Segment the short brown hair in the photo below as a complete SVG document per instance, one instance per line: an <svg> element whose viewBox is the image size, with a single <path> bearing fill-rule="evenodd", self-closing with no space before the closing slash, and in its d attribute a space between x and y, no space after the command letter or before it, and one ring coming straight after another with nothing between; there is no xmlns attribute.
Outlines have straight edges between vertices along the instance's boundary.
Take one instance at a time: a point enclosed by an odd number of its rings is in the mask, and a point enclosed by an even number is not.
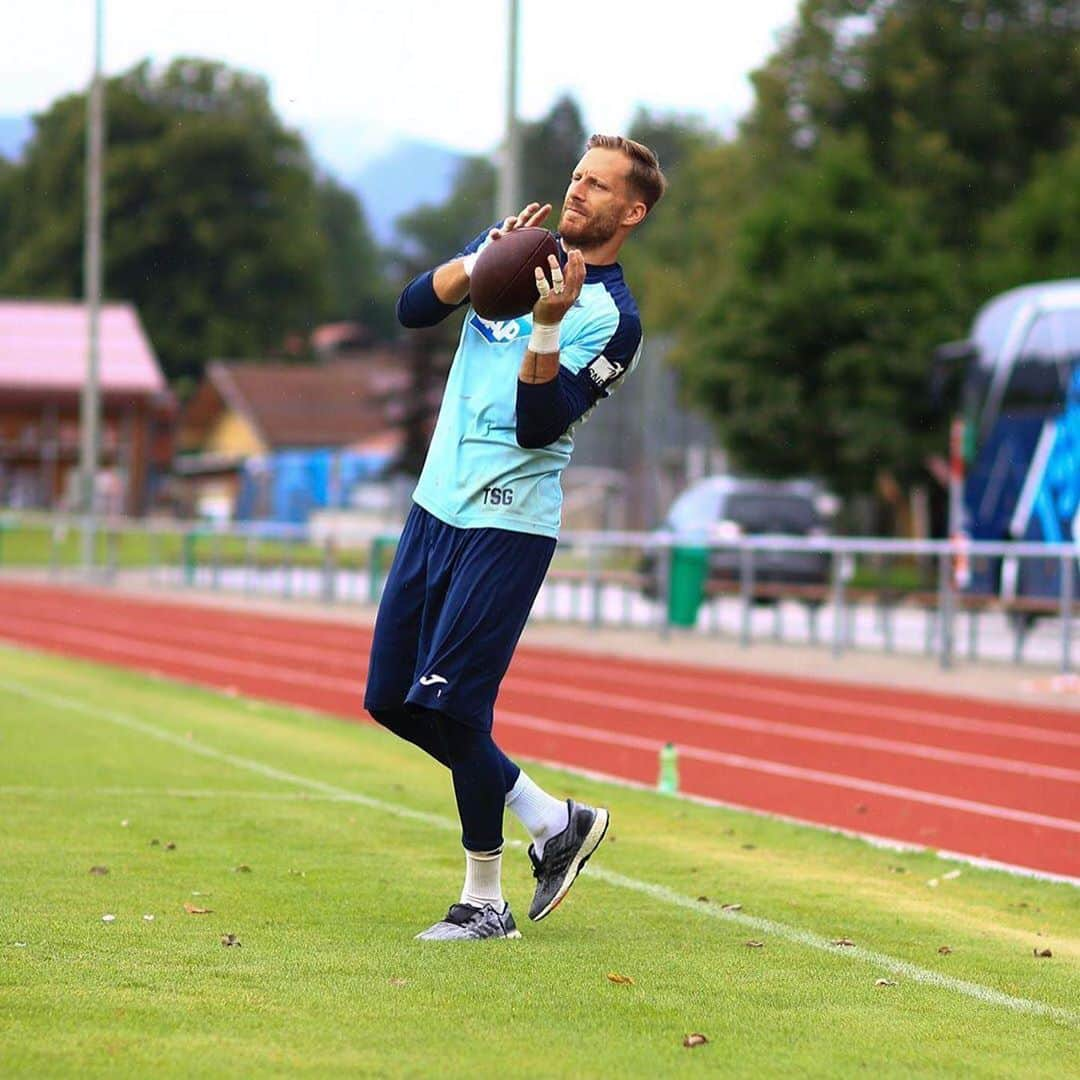
<svg viewBox="0 0 1080 1080"><path fill-rule="evenodd" d="M620 151L630 159L631 167L628 176L628 182L632 190L645 202L647 210L651 210L665 192L667 183L656 154L642 143L620 136L592 134L586 144L586 150L600 148Z"/></svg>

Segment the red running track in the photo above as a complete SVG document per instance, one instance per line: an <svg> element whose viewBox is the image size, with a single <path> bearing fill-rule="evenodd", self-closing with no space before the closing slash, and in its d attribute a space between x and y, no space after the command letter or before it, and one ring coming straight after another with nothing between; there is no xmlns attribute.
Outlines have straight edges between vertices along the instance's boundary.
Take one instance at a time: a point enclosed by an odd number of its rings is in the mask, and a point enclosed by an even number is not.
<svg viewBox="0 0 1080 1080"><path fill-rule="evenodd" d="M656 780L658 751L668 739L678 744L683 791L730 804L1056 874L1080 878L1080 714L958 697L529 646L522 646L503 685L495 720L499 743L510 753L651 784ZM0 586L0 638L64 655L75 655L359 719L370 629L337 622L265 615L85 590L3 582Z"/></svg>

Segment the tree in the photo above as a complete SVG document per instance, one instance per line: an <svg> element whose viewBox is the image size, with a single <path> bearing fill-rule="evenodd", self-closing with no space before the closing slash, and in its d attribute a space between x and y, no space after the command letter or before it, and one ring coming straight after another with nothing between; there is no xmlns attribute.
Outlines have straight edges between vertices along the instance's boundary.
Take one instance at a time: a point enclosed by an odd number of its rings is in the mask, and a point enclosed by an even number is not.
<svg viewBox="0 0 1080 1080"><path fill-rule="evenodd" d="M320 236L325 247L324 270L325 317L334 320L352 319L360 322L380 338L391 336L395 323L393 316L393 299L384 270L385 259L374 239L362 207L354 194L331 177L325 176L317 182L315 194L317 204Z"/></svg>
<svg viewBox="0 0 1080 1080"><path fill-rule="evenodd" d="M853 136L821 143L814 162L792 172L744 217L735 239L733 272L727 284L710 296L679 348L679 360L690 388L712 409L728 449L743 468L766 475L824 477L841 492L868 491L881 470L909 481L939 437L926 401L925 375L932 346L958 332L949 265L919 228L918 205L880 185L861 139Z"/></svg>
<svg viewBox="0 0 1080 1080"><path fill-rule="evenodd" d="M1029 178L1038 154L1060 150L1068 140L1071 122L1080 114L1080 74L1075 45L1080 11L1072 0L803 0L797 23L775 55L753 77L757 98L744 132L770 167L782 169L811 155L826 133L860 132L884 182L923 194L925 221L950 245L971 246L983 216L1008 199Z"/></svg>
<svg viewBox="0 0 1080 1080"><path fill-rule="evenodd" d="M320 201L313 166L301 137L285 128L272 109L265 80L212 62L184 58L157 72L146 62L107 82L105 280L108 296L135 301L169 378L187 385L199 378L205 361L214 357L255 358L277 349L287 333L306 330L331 311L326 234L320 228ZM84 95L64 97L36 119L36 131L16 172L0 288L15 295L81 296L85 114ZM356 221L351 240L361 239Z"/></svg>
<svg viewBox="0 0 1080 1080"><path fill-rule="evenodd" d="M1071 146L1059 154L1045 156L1040 162L1030 183L986 222L976 273L981 293L987 297L1011 287L1034 281L1079 276L1080 272L1080 131L1078 127Z"/></svg>

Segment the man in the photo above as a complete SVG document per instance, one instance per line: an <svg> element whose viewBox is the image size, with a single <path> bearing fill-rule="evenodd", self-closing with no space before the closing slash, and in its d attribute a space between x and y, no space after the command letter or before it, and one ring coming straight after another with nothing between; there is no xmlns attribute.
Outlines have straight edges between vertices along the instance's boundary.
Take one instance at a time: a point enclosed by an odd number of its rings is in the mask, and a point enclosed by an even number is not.
<svg viewBox="0 0 1080 1080"><path fill-rule="evenodd" d="M558 228L566 266L552 256L548 275L537 269L537 301L530 316L507 322L487 322L470 310L466 317L435 430L379 609L370 659L364 706L377 721L451 769L467 867L460 901L418 938L465 940L520 937L501 889L502 821L505 807L518 817L533 839L528 851L537 883L528 917L541 920L560 902L607 832L608 811L549 796L497 747L491 736L495 698L555 548L561 509L560 476L573 448L571 429L633 368L641 349L639 314L616 259L621 246L664 192L665 180L652 151L622 137L593 135L569 183ZM468 245L460 256L407 284L398 302L398 318L405 327L433 326L466 302L477 252L504 232L544 221L552 206L533 203Z"/></svg>

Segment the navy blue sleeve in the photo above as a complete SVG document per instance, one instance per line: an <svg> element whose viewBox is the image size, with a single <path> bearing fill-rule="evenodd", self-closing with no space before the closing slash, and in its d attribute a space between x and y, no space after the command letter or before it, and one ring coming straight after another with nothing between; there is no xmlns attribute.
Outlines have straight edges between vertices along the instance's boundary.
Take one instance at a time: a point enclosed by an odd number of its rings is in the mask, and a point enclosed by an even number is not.
<svg viewBox="0 0 1080 1080"><path fill-rule="evenodd" d="M396 312L399 323L406 328L420 328L434 326L464 305L465 301L455 305L443 303L435 293L433 282L434 269L417 276L405 286L397 301ZM490 231L490 226L472 239L454 258L459 258L477 251Z"/></svg>
<svg viewBox="0 0 1080 1080"><path fill-rule="evenodd" d="M606 393L596 387L584 372L573 374L567 368L560 366L557 378L538 384L525 383L519 379L517 387L516 424L516 438L520 447L528 449L538 449L549 445L558 439Z"/></svg>

